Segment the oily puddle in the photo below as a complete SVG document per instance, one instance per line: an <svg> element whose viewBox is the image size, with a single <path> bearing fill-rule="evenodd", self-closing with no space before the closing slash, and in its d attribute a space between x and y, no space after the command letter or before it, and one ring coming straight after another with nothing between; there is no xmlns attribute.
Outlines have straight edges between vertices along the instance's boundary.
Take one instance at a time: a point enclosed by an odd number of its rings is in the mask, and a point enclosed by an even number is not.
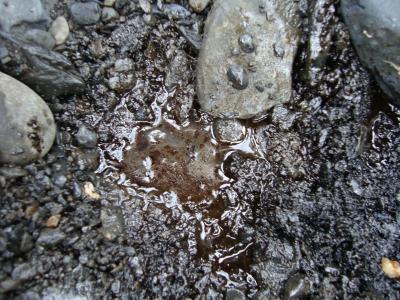
<svg viewBox="0 0 400 300"><path fill-rule="evenodd" d="M151 187L156 189L160 192L164 192L168 191L176 193L181 201L189 200L198 201L210 197L217 191L223 180L217 173L218 154L216 145L213 141L207 128L202 128L199 123L193 123L183 128L179 129L168 123L164 122L159 126L155 128L144 129L138 132L135 143L130 146L125 153L122 165L122 169L127 177L140 186Z"/></svg>
<svg viewBox="0 0 400 300"><path fill-rule="evenodd" d="M252 140L252 129L242 128L242 138L235 143L221 142L214 128L210 122L188 122L181 126L164 121L156 127L144 127L137 131L135 142L126 148L121 164L121 168L127 178L139 186L153 188L152 192L159 195L165 192L172 192L176 194L180 201L200 201L211 198L216 198L221 186L232 181L224 172L224 163L229 155L236 151L240 151L249 154L256 154Z"/></svg>

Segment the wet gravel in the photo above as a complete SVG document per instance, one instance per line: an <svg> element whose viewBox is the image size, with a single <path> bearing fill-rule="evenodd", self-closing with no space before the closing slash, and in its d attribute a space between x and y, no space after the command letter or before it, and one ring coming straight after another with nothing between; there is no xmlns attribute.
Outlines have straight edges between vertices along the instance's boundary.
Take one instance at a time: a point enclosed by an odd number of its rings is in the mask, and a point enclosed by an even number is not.
<svg viewBox="0 0 400 300"><path fill-rule="evenodd" d="M154 299L297 299L400 299L400 282L385 276L380 267L382 257L400 260L399 241L400 224L399 215L400 111L389 103L357 58L344 25L336 13L326 14L321 25L321 32L329 32L326 63L310 69L309 51L316 39L309 39L309 20L304 18L304 35L295 62L293 86L294 96L290 103L273 109L257 119L244 122L246 137L236 143L220 143L213 134L213 119L199 110L195 94L195 74L197 50L182 34L182 26L187 30L202 26L208 10L188 16L192 8L184 1L178 2L185 7L176 11L172 5L155 14L155 24L146 23L141 5L122 5L124 1L117 1L116 7L123 18L106 24L71 28L69 42L58 50L68 57L84 77L87 89L85 94L54 99L50 104L58 127L57 142L44 159L25 167L0 166L0 299ZM155 192L152 188L132 181L124 172L124 159L138 136L150 128L154 130L167 123L179 130L196 124L208 132L213 146L217 149L214 160L215 168L223 182L217 191L198 200L183 201L170 191ZM53 15L66 10L65 3L60 2L54 8Z"/></svg>

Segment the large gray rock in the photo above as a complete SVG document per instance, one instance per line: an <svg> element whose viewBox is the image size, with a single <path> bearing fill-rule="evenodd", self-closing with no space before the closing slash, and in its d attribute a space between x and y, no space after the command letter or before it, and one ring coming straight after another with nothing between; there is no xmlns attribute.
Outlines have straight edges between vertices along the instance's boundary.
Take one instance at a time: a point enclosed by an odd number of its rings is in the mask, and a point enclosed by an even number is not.
<svg viewBox="0 0 400 300"><path fill-rule="evenodd" d="M0 0L0 30L7 31L19 31L34 26L38 28L44 28L48 25L49 19L49 15L43 7L41 0Z"/></svg>
<svg viewBox="0 0 400 300"><path fill-rule="evenodd" d="M0 73L0 163L7 163L26 164L42 157L49 151L55 139L56 129L52 113L46 103L34 92L29 88L6 74Z"/></svg>
<svg viewBox="0 0 400 300"><path fill-rule="evenodd" d="M267 110L275 105L287 102L291 99L292 83L291 75L293 62L299 42L299 15L298 11L300 1L284 0L262 1L264 0L216 0L205 24L205 36L199 58L197 80L197 90L200 106L206 111L215 116L233 117L245 119L250 118Z"/></svg>
<svg viewBox="0 0 400 300"><path fill-rule="evenodd" d="M10 58L9 62L5 64L0 64L0 71L8 74L26 84L42 96L48 98L68 94L73 94L82 92L85 88L85 84L72 65L63 55L26 42L16 37L4 32L0 32L0 45L6 49Z"/></svg>
<svg viewBox="0 0 400 300"><path fill-rule="evenodd" d="M362 62L375 76L381 88L400 105L400 6L400 1L396 0L341 0L341 6L342 14L346 23L349 28L353 44Z"/></svg>

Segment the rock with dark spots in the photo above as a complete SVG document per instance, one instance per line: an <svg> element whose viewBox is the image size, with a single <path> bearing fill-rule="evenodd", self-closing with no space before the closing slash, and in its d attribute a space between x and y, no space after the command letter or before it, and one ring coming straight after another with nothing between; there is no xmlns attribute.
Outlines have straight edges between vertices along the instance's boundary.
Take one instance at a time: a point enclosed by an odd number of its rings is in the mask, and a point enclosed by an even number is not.
<svg viewBox="0 0 400 300"><path fill-rule="evenodd" d="M52 146L55 138L56 128L52 113L46 103L33 91L28 87L5 74L0 72L0 163L5 163L26 164L45 156Z"/></svg>
<svg viewBox="0 0 400 300"><path fill-rule="evenodd" d="M84 3L76 2L71 5L70 10L72 18L72 20L78 25L83 25L83 26L96 24L100 19L101 15L101 10L99 4L95 2L86 2Z"/></svg>
<svg viewBox="0 0 400 300"><path fill-rule="evenodd" d="M237 89L240 90L246 89L248 87L249 81L248 76L248 72L241 66L234 64L228 67L227 75L229 80L232 82L232 86Z"/></svg>
<svg viewBox="0 0 400 300"><path fill-rule="evenodd" d="M25 32L24 37L25 40L30 41L38 45L50 50L54 48L56 42L52 35L48 32L43 30L37 29L32 29Z"/></svg>
<svg viewBox="0 0 400 300"><path fill-rule="evenodd" d="M400 37L400 1L394 0L387 0L383 1L369 0L360 1L356 0L341 0L341 9L345 22L349 28L352 41L362 62L374 75L383 91L388 95L399 105L400 105Z"/></svg>
<svg viewBox="0 0 400 300"><path fill-rule="evenodd" d="M245 300L247 299L244 293L241 291L237 289L229 289L226 291L225 298L223 299L228 300Z"/></svg>
<svg viewBox="0 0 400 300"><path fill-rule="evenodd" d="M214 122L213 127L216 137L220 142L231 143L236 143L241 141L244 137L246 132L245 127L241 124L239 120L235 119L218 119Z"/></svg>
<svg viewBox="0 0 400 300"><path fill-rule="evenodd" d="M86 148L95 148L97 145L97 134L86 126L82 125L83 126L80 126L78 131L76 135L75 136L77 142L79 146Z"/></svg>
<svg viewBox="0 0 400 300"><path fill-rule="evenodd" d="M203 11L207 6L209 4L210 0L189 0L189 4L195 12L199 13Z"/></svg>
<svg viewBox="0 0 400 300"><path fill-rule="evenodd" d="M261 3L257 0L240 0L226 1L216 0L209 14L205 26L205 36L199 58L197 74L197 92L201 108L215 116L244 119L253 117L278 104L287 102L291 99L292 89L292 66L299 42L300 32L300 20L298 10L303 0L299 1L283 0L265 1ZM242 89L238 90L238 85L231 85L231 77L226 76L232 65L252 68L248 75L248 85L239 85ZM262 91L256 88L256 83L262 79L265 83ZM277 46L285 50L276 55ZM256 49L251 53L252 48ZM279 45L275 44L279 41Z"/></svg>
<svg viewBox="0 0 400 300"><path fill-rule="evenodd" d="M43 7L41 0L0 0L0 30L7 31L18 32L22 32L29 28L37 28L46 29L49 21L49 15Z"/></svg>
<svg viewBox="0 0 400 300"><path fill-rule="evenodd" d="M180 5L176 4L165 4L163 7L163 12L169 17L173 19L182 19L186 18L190 16L190 12L187 9Z"/></svg>
<svg viewBox="0 0 400 300"><path fill-rule="evenodd" d="M102 207L100 217L102 224L102 228L101 230L104 236L108 240L113 240L125 234L125 223L123 215L120 208L114 207Z"/></svg>
<svg viewBox="0 0 400 300"><path fill-rule="evenodd" d="M37 273L37 270L35 266L31 264L27 263L22 263L24 264L17 265L14 269L12 273L12 277L15 281L16 280L24 281L32 279Z"/></svg>
<svg viewBox="0 0 400 300"><path fill-rule="evenodd" d="M36 92L44 97L49 98L55 97L61 95L80 93L84 90L85 84L72 65L64 56L60 54L26 42L21 39L0 31L0 43L7 49L10 60L5 64L0 64L0 71L4 72L26 84Z"/></svg>
<svg viewBox="0 0 400 300"><path fill-rule="evenodd" d="M168 67L167 72L165 79L165 85L168 90L172 89L178 85L183 85L186 81L187 83L189 75L188 72L188 61L186 55L184 51L177 51L177 52L174 56Z"/></svg>
<svg viewBox="0 0 400 300"><path fill-rule="evenodd" d="M200 34L197 31L187 27L183 26L177 26L178 30L189 43L193 50L198 51L200 51L202 44L202 38Z"/></svg>
<svg viewBox="0 0 400 300"><path fill-rule="evenodd" d="M255 47L254 43L253 38L250 34L244 34L239 37L239 44L243 52L248 53L254 52L255 51Z"/></svg>
<svg viewBox="0 0 400 300"><path fill-rule="evenodd" d="M301 299L305 297L309 294L310 290L310 283L306 277L305 275L299 274L294 274L296 275L291 276L285 284L283 294L283 299L285 300L296 299Z"/></svg>
<svg viewBox="0 0 400 300"><path fill-rule="evenodd" d="M66 237L66 235L59 229L49 229L45 228L47 229L43 229L37 241L37 243L41 245L50 247L55 246L62 242Z"/></svg>

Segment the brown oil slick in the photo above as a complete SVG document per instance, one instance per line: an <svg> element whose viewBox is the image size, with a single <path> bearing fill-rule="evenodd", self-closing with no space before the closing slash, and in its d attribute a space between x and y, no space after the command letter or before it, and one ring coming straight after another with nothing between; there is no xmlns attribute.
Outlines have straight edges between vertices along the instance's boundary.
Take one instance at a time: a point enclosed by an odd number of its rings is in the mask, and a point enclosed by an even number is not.
<svg viewBox="0 0 400 300"><path fill-rule="evenodd" d="M178 129L165 122L155 128L143 129L138 132L135 143L124 153L123 169L127 177L134 182L142 186L155 188L160 192L164 192L168 191L175 192L181 201L191 200L198 201L211 197L221 184L223 179L219 177L217 170L216 157L216 148L212 141L210 133L198 123L192 123L185 127Z"/></svg>

